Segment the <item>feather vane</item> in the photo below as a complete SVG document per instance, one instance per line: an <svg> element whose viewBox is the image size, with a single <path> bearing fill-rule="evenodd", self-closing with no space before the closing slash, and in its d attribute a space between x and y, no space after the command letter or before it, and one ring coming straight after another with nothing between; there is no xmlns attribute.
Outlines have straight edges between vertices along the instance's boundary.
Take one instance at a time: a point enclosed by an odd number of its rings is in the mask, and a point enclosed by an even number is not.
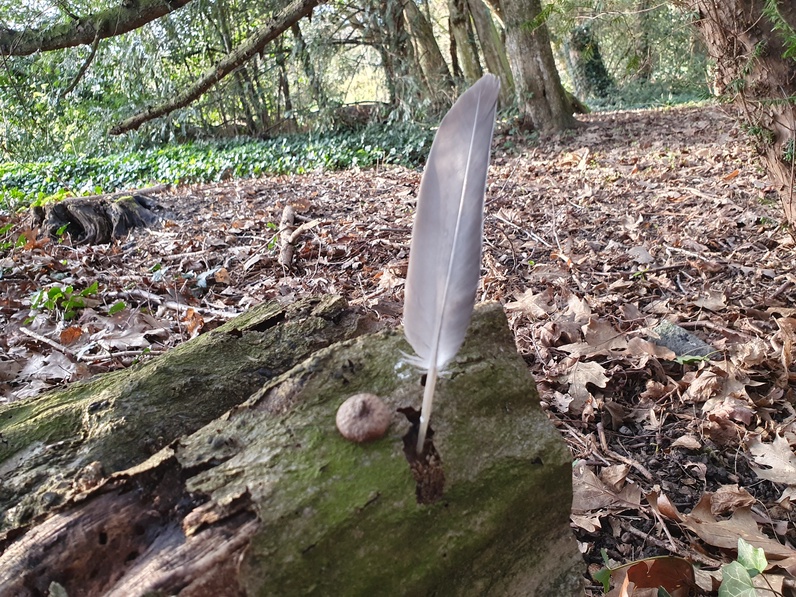
<svg viewBox="0 0 796 597"><path fill-rule="evenodd" d="M405 292L404 323L405 336L417 355L412 361L427 372L416 453L422 453L432 408L437 375L456 354L461 346L472 314L480 271L485 187L500 83L497 77L485 75L460 97L443 119L435 136L421 182L412 236Z"/></svg>

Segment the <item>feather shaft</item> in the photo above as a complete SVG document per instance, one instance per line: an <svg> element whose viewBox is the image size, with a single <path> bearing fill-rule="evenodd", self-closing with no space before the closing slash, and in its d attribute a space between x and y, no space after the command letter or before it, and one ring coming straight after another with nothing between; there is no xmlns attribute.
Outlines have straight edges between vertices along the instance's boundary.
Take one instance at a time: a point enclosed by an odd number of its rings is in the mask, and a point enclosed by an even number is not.
<svg viewBox="0 0 796 597"><path fill-rule="evenodd" d="M431 414L437 375L457 353L463 341L473 309L480 270L485 186L499 89L499 79L487 74L461 96L444 118L436 134L421 182L411 244L405 294L404 327L406 337L418 357L413 361L427 372L418 437L417 452L422 453Z"/></svg>

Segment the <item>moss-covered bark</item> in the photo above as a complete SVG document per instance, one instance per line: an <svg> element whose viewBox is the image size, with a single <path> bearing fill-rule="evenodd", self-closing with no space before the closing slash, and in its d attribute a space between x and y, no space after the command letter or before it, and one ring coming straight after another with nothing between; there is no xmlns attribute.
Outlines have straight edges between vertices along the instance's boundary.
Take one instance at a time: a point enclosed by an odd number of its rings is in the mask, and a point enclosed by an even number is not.
<svg viewBox="0 0 796 597"><path fill-rule="evenodd" d="M55 581L72 594L290 595L570 595L578 593L580 558L568 528L571 493L570 458L562 440L540 409L534 384L515 348L502 309L492 304L477 308L465 346L440 382L432 426L446 481L442 497L432 504L419 505L403 446L412 426L397 409L420 405L420 374L409 365L403 352L410 348L396 331L363 336L320 350L205 427L171 445L137 467L118 473L59 509L58 514L0 538L0 593L31 594ZM370 444L352 444L341 437L335 427L335 410L349 395L365 391L379 394L395 413L387 436ZM79 565L68 553L80 554Z"/></svg>
<svg viewBox="0 0 796 597"><path fill-rule="evenodd" d="M274 303L266 304L143 365L101 376L88 382L75 384L65 389L0 407L0 528L14 526L60 502L71 490L77 472L98 460L107 474L141 462L175 439L195 431L235 405L241 403L268 380L284 372L316 350L357 334L358 318L339 297L301 301L287 307Z"/></svg>

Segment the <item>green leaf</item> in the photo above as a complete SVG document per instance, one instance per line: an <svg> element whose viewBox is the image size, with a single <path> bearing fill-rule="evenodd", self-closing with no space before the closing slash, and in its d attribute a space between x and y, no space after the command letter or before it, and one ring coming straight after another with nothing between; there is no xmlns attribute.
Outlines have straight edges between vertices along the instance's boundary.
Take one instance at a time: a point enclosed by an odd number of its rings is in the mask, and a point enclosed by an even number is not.
<svg viewBox="0 0 796 597"><path fill-rule="evenodd" d="M763 549L754 547L739 537L738 542L738 556L737 561L749 572L751 577L753 577L763 572L767 565L767 560Z"/></svg>
<svg viewBox="0 0 796 597"><path fill-rule="evenodd" d="M123 301L118 301L109 307L108 312L109 315L112 315L125 309L127 304Z"/></svg>
<svg viewBox="0 0 796 597"><path fill-rule="evenodd" d="M722 566L722 583L719 589L718 597L757 597L757 593L753 584L752 579L744 566L735 560L729 564Z"/></svg>
<svg viewBox="0 0 796 597"><path fill-rule="evenodd" d="M97 281L94 281L89 287L81 291L80 295L84 297L91 296L97 294L99 289Z"/></svg>
<svg viewBox="0 0 796 597"><path fill-rule="evenodd" d="M52 300L56 300L62 297L66 294L71 294L73 289L71 286L68 286L63 289L60 287L54 286L47 291L47 297Z"/></svg>
<svg viewBox="0 0 796 597"><path fill-rule="evenodd" d="M611 572L609 568L603 567L597 572L592 575L593 580L602 584L605 592L608 592L610 588L610 584Z"/></svg>

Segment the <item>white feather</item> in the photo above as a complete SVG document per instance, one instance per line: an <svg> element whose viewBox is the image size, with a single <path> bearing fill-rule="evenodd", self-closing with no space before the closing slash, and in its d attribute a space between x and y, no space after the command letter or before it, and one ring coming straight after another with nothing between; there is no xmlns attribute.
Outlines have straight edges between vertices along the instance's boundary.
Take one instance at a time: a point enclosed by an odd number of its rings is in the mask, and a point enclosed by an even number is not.
<svg viewBox="0 0 796 597"><path fill-rule="evenodd" d="M431 414L434 390L438 373L457 353L463 341L472 314L480 271L485 186L500 82L497 77L486 75L461 96L444 118L436 134L421 182L412 236L406 285L403 323L407 340L418 355L414 362L428 372L423 400L417 448L418 454L422 452Z"/></svg>

